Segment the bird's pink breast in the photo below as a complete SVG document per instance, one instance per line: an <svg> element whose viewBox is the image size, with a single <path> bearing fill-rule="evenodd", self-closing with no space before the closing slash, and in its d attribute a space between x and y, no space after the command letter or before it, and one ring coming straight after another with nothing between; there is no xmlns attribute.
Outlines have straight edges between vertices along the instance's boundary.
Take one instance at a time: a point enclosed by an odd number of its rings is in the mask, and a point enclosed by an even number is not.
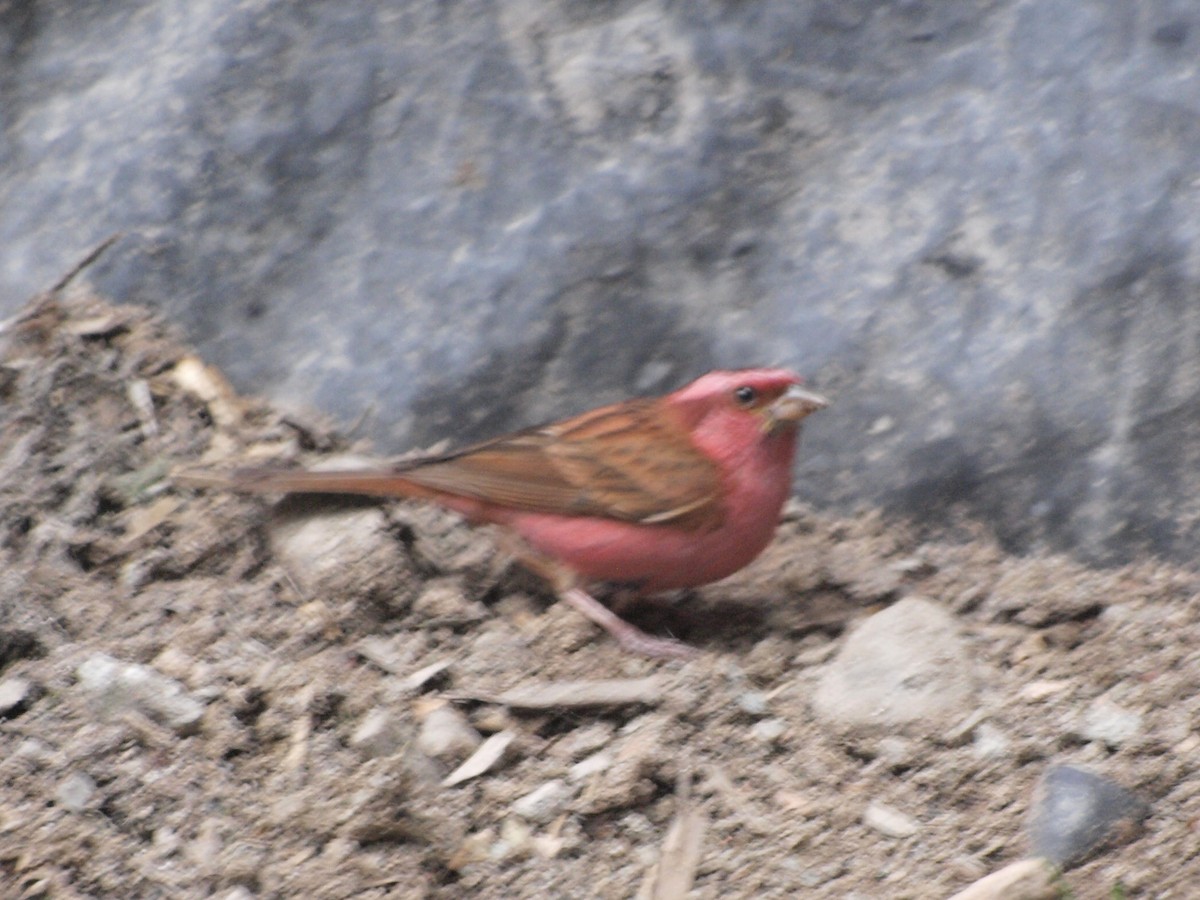
<svg viewBox="0 0 1200 900"><path fill-rule="evenodd" d="M723 523L709 531L688 531L670 524L646 525L605 519L497 510L489 518L513 528L535 549L564 563L587 580L637 583L649 592L696 586L719 580L746 566L768 545L776 529L782 507L790 491L794 436L781 434L779 445L761 448L770 454L742 460L745 466L724 476Z"/></svg>

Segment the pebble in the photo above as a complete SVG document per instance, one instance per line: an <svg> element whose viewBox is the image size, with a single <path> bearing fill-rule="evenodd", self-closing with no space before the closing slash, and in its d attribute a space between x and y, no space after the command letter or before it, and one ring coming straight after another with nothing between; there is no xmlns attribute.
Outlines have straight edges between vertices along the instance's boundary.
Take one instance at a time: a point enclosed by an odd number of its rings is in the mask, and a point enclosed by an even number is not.
<svg viewBox="0 0 1200 900"><path fill-rule="evenodd" d="M382 708L375 708L367 714L351 736L349 745L368 758L384 757L393 755L403 747L409 736L405 729L392 711Z"/></svg>
<svg viewBox="0 0 1200 900"><path fill-rule="evenodd" d="M85 773L76 772L65 779L58 787L55 792L55 798L58 805L72 812L80 812L85 808L97 789L95 781Z"/></svg>
<svg viewBox="0 0 1200 900"><path fill-rule="evenodd" d="M784 720L777 718L759 720L750 729L751 736L758 740L768 743L776 741L784 735L787 730L787 725Z"/></svg>
<svg viewBox="0 0 1200 900"><path fill-rule="evenodd" d="M568 777L573 781L579 781L584 780L591 776L604 771L610 767L615 761L611 752L601 751L590 756L571 766L568 772Z"/></svg>
<svg viewBox="0 0 1200 900"><path fill-rule="evenodd" d="M17 716L25 711L35 698L35 685L27 679L18 677L12 677L0 682L0 718L9 718Z"/></svg>
<svg viewBox="0 0 1200 900"><path fill-rule="evenodd" d="M595 752L607 746L613 740L614 726L607 721L596 721L574 730L560 741L556 749L569 758L575 759Z"/></svg>
<svg viewBox="0 0 1200 900"><path fill-rule="evenodd" d="M914 741L898 736L889 735L880 739L876 748L876 759L884 766L893 770L901 770L911 768L915 763L918 757L918 747Z"/></svg>
<svg viewBox="0 0 1200 900"><path fill-rule="evenodd" d="M975 731L973 745L973 751L977 758L988 760L996 760L1008 755L1012 743L1008 736L1000 729L991 723L985 722L979 725Z"/></svg>
<svg viewBox="0 0 1200 900"><path fill-rule="evenodd" d="M488 617L487 608L478 601L473 601L468 598L459 578L441 578L430 581L413 601L413 611L425 620L447 623L467 623L480 621Z"/></svg>
<svg viewBox="0 0 1200 900"><path fill-rule="evenodd" d="M917 833L920 825L911 817L895 808L877 801L872 801L864 811L862 819L864 825L888 837L900 839L909 837Z"/></svg>
<svg viewBox="0 0 1200 900"><path fill-rule="evenodd" d="M768 704L765 695L759 691L746 691L738 695L736 699L737 705L741 711L756 717L762 717L767 715L769 711Z"/></svg>
<svg viewBox="0 0 1200 900"><path fill-rule="evenodd" d="M1132 836L1134 829L1151 811L1148 804L1112 781L1086 770L1058 764L1046 772L1036 789L1029 828L1035 853L1064 868L1081 861L1120 835Z"/></svg>
<svg viewBox="0 0 1200 900"><path fill-rule="evenodd" d="M129 711L136 711L182 735L194 733L198 728L204 712L204 705L189 694L180 683L147 666L122 662L101 652L91 656L77 667L76 673L82 687L96 697L101 715L115 717Z"/></svg>
<svg viewBox="0 0 1200 900"><path fill-rule="evenodd" d="M861 727L906 728L932 734L967 715L974 701L976 687L971 674L974 664L953 617L939 606L919 598L906 598L869 618L847 638L841 650L821 677L812 702L818 716L833 726L847 730Z"/></svg>
<svg viewBox="0 0 1200 900"><path fill-rule="evenodd" d="M430 711L423 722L416 740L417 748L427 756L439 759L457 761L465 759L477 750L483 742L482 736L471 725L466 716L453 706L443 705Z"/></svg>
<svg viewBox="0 0 1200 900"><path fill-rule="evenodd" d="M341 507L321 504L317 515L302 501L293 499L278 507L269 525L271 548L307 597L372 596L383 598L393 608L404 608L412 598L411 588L397 573L405 571L406 558L401 546L389 533L386 514L380 507L356 505Z"/></svg>
<svg viewBox="0 0 1200 900"><path fill-rule="evenodd" d="M1090 741L1100 741L1114 750L1136 738L1142 732L1143 716L1139 713L1124 709L1105 697L1100 697L1088 706L1082 716L1077 732L1084 739Z"/></svg>
<svg viewBox="0 0 1200 900"><path fill-rule="evenodd" d="M515 801L512 806L512 812L530 822L544 824L557 817L563 811L574 795L574 789L561 779L552 779Z"/></svg>

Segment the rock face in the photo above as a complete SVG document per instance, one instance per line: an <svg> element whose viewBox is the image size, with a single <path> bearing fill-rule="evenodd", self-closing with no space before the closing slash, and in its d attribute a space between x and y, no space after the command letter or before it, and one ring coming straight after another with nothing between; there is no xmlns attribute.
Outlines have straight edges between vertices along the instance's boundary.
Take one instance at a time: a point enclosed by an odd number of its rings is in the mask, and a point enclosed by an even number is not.
<svg viewBox="0 0 1200 900"><path fill-rule="evenodd" d="M877 503L933 522L964 510L990 521L1013 548L1069 548L1091 559L1123 559L1145 549L1189 559L1200 549L1200 308L1192 301L1200 276L1200 80L1195 73L1200 10L1108 0L993 0L950 4L841 2L404 3L358 0L336 4L212 0L176 5L117 0L80 8L51 4L10 4L0 32L0 303L8 313L109 233L126 235L88 274L112 298L163 306L241 388L328 409L348 423L370 408L370 430L383 451L477 438L637 392L666 390L711 367L766 362L794 365L837 402L809 427L798 492L821 504Z"/></svg>

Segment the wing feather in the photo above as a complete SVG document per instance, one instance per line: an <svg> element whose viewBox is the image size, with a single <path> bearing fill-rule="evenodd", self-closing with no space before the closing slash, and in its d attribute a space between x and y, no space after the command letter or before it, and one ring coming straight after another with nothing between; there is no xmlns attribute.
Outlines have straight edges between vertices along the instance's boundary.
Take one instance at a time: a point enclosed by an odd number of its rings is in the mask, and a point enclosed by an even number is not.
<svg viewBox="0 0 1200 900"><path fill-rule="evenodd" d="M671 419L670 410L651 399L604 407L571 420L520 432L443 456L401 464L395 471L414 483L436 490L528 511L590 516L650 524L675 524L693 531L715 527L721 520L719 470L690 440L682 424Z"/></svg>

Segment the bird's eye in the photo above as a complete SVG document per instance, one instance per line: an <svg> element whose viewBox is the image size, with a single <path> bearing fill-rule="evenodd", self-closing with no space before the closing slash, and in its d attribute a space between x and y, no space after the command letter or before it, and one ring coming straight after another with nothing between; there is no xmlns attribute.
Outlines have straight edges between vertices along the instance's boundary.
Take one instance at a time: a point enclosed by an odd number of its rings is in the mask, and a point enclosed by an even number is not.
<svg viewBox="0 0 1200 900"><path fill-rule="evenodd" d="M740 406L745 407L749 407L753 405L757 398L757 392L753 387L746 385L735 388L733 393L735 399Z"/></svg>

